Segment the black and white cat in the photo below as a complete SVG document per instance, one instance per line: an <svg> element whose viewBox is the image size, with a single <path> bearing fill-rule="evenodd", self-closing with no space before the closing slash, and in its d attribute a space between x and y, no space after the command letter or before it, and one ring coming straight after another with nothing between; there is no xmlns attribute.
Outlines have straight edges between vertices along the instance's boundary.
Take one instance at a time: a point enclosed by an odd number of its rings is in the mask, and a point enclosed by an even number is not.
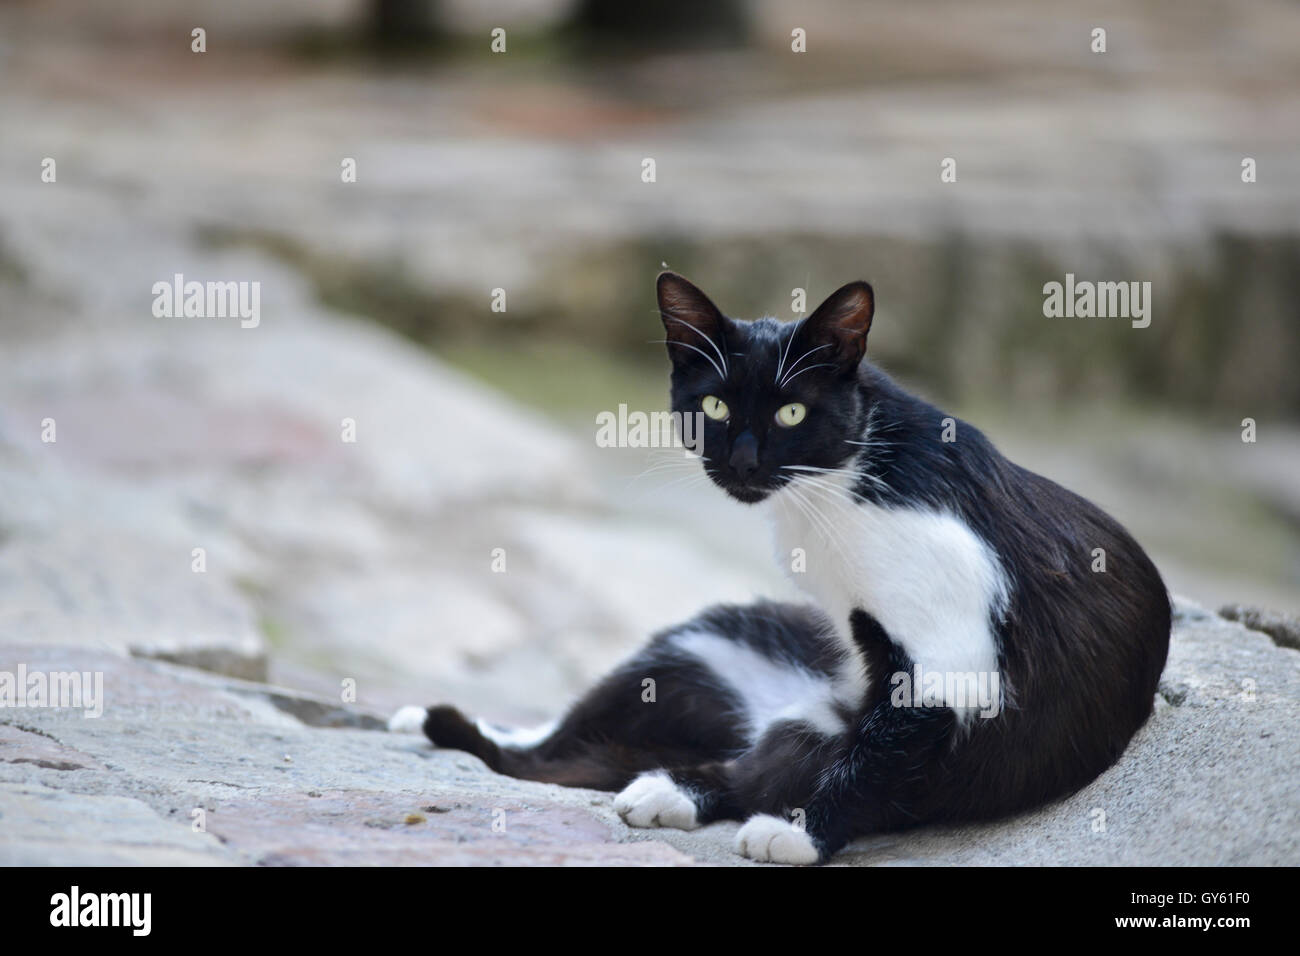
<svg viewBox="0 0 1300 956"><path fill-rule="evenodd" d="M702 465L712 481L735 499L765 507L775 529L778 558L813 600L810 605L719 606L658 635L581 699L557 724L523 735L472 722L453 707L405 708L393 718L392 729L422 728L435 745L469 751L501 774L616 791L615 808L630 826L691 828L721 819L742 820L736 850L756 861L822 863L857 835L929 823L991 819L1040 805L1081 788L1113 763L1149 715L1168 648L1172 612L1168 594L1152 562L1120 525L1086 500L1004 459L978 430L911 396L863 359L874 310L873 289L863 281L844 285L803 321L733 321L686 279L664 272L657 284L671 365L673 411L704 414ZM644 695L645 679L654 679L653 701Z"/></svg>

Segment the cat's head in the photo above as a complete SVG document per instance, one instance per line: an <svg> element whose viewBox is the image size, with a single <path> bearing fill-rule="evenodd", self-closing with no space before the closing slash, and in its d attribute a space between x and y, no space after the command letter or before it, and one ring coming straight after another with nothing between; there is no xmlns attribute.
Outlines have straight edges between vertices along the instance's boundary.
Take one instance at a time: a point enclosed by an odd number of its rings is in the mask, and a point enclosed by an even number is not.
<svg viewBox="0 0 1300 956"><path fill-rule="evenodd" d="M724 316L702 291L680 276L667 271L658 277L657 292L672 368L670 393L673 411L684 415L703 413L703 440L697 448L709 477L733 498L748 503L759 502L807 469L839 467L859 449L850 442L860 436L863 410L856 378L875 308L872 287L862 280L842 286L805 319L788 324L769 318L741 322Z"/></svg>

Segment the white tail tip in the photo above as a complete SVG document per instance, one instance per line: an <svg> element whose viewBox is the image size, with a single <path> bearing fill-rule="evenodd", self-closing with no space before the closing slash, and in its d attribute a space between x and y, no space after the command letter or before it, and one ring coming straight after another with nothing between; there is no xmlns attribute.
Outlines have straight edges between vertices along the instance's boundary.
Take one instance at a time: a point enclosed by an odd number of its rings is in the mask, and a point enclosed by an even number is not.
<svg viewBox="0 0 1300 956"><path fill-rule="evenodd" d="M427 709L419 706L410 705L400 708L388 721L388 731L396 733L421 733L427 714Z"/></svg>

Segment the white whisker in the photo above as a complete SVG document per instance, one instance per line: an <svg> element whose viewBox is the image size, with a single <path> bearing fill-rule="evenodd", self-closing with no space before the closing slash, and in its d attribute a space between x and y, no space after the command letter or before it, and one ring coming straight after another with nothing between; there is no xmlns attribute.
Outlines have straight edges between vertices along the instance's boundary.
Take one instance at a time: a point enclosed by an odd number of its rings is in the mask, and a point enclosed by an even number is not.
<svg viewBox="0 0 1300 956"><path fill-rule="evenodd" d="M779 383L779 387L784 387L788 381L790 376L803 360L817 351L831 347L830 343L813 348L806 352L796 361L790 367L785 378Z"/></svg>
<svg viewBox="0 0 1300 956"><path fill-rule="evenodd" d="M647 488L633 498L632 503L640 503L652 494L658 494L679 486L688 488L708 479L702 469L691 474L677 477L661 485Z"/></svg>
<svg viewBox="0 0 1300 956"><path fill-rule="evenodd" d="M849 545L844 537L840 528L819 508L814 500L803 493L814 490L808 486L797 488L792 483L786 487L796 501L802 501L812 524L827 540L835 548L845 555L849 554Z"/></svg>
<svg viewBox="0 0 1300 956"><path fill-rule="evenodd" d="M824 367L829 368L837 367L831 363L819 363L803 369L786 378L780 385L784 387L800 375L813 370Z"/></svg>
<svg viewBox="0 0 1300 956"><path fill-rule="evenodd" d="M649 344L663 344L676 345L688 348L696 352L705 357L717 372L720 378L724 379L727 377L722 368L714 360L712 356L695 346L684 342L665 340L652 340Z"/></svg>
<svg viewBox="0 0 1300 956"><path fill-rule="evenodd" d="M795 323L785 347L784 352L779 358L778 367L774 379L774 383L779 382L781 378L785 360L788 356L790 346L797 334L804 320L800 318Z"/></svg>
<svg viewBox="0 0 1300 956"><path fill-rule="evenodd" d="M691 324L661 312L662 317L678 324L684 325L689 329L695 332L703 338L711 345L722 364L724 370L728 370L726 358L721 348L711 338L702 331Z"/></svg>
<svg viewBox="0 0 1300 956"><path fill-rule="evenodd" d="M679 459L679 463L667 462L657 462L636 475L629 478L628 483L633 483L641 479L670 471L695 470L697 464L687 459Z"/></svg>

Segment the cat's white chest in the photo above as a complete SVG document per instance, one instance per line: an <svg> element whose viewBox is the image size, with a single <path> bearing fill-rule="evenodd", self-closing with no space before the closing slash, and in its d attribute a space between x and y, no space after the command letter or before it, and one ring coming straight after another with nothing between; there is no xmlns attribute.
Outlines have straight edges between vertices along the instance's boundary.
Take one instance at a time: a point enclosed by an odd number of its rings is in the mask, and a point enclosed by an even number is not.
<svg viewBox="0 0 1300 956"><path fill-rule="evenodd" d="M852 645L849 616L857 607L872 615L910 658L928 672L955 674L993 674L997 667L997 645L991 622L1005 605L1009 586L996 556L965 522L953 514L914 507L883 507L857 500L848 492L853 478L847 471L796 482L769 498L779 560L796 583L831 617L844 640Z"/></svg>

